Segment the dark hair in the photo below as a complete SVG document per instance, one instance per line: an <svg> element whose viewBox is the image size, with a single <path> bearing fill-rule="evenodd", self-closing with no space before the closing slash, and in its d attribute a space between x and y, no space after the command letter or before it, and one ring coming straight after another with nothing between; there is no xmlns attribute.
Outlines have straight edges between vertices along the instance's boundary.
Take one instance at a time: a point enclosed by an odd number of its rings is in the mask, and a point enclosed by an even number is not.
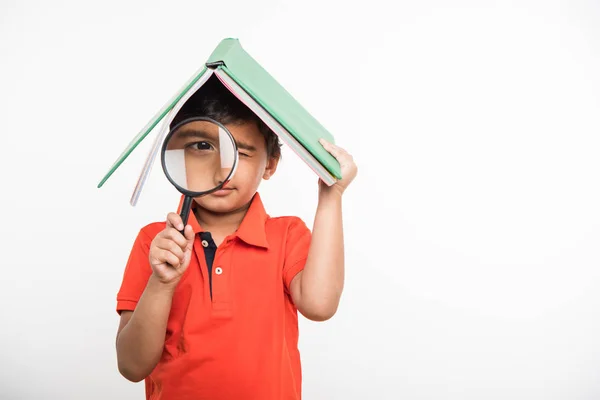
<svg viewBox="0 0 600 400"><path fill-rule="evenodd" d="M186 101L171 123L170 128L172 128L178 123L188 118L195 117L207 117L216 120L224 125L231 124L240 124L250 122L255 122L259 130L264 135L268 157L280 158L281 154L281 144L277 135L257 116L219 81L217 77L211 76L204 85Z"/></svg>

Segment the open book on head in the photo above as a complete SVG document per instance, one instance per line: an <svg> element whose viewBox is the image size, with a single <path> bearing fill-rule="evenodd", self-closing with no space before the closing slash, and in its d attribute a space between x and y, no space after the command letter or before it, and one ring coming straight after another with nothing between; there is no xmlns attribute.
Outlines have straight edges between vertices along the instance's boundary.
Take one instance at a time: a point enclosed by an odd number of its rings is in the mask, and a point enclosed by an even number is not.
<svg viewBox="0 0 600 400"><path fill-rule="evenodd" d="M334 137L309 113L268 73L243 49L237 39L224 39L216 48L207 61L159 111L133 139L124 150L98 185L99 189L131 153L162 120L161 126L146 160L131 198L130 203L135 206L168 131L171 123L188 99L201 88L210 79L216 79L258 116L280 139L283 143L291 148L327 185L333 185L341 176L341 169L337 160L324 149L319 142L320 137L334 144Z"/></svg>

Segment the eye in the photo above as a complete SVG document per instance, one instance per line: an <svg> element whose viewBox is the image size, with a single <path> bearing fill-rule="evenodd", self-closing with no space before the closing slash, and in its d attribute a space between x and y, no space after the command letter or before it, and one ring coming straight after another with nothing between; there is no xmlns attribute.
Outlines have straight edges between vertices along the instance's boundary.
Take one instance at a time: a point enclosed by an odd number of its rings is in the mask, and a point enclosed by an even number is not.
<svg viewBox="0 0 600 400"><path fill-rule="evenodd" d="M249 154L244 153L240 152L238 152L240 156L247 157L249 157Z"/></svg>
<svg viewBox="0 0 600 400"><path fill-rule="evenodd" d="M191 148L192 150L205 151L213 149L213 146L209 143L205 141L199 141L201 142L196 142L189 145L187 147Z"/></svg>

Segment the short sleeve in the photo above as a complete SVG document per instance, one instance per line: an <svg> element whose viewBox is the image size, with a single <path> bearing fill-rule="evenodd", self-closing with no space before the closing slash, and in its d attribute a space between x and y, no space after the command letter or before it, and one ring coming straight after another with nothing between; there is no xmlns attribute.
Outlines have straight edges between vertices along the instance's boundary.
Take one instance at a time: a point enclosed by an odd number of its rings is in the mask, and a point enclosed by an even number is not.
<svg viewBox="0 0 600 400"><path fill-rule="evenodd" d="M283 271L283 276L285 289L288 294L290 293L290 286L293 279L299 272L303 270L307 259L312 235L311 232L303 221L299 218L294 218L288 228L286 240L285 255Z"/></svg>
<svg viewBox="0 0 600 400"><path fill-rule="evenodd" d="M145 231L141 229L134 243L125 268L123 278L120 289L117 295L117 307L116 311L120 314L121 312L126 310L130 311L134 310L146 286L152 272L148 257L149 253L149 249L152 239Z"/></svg>

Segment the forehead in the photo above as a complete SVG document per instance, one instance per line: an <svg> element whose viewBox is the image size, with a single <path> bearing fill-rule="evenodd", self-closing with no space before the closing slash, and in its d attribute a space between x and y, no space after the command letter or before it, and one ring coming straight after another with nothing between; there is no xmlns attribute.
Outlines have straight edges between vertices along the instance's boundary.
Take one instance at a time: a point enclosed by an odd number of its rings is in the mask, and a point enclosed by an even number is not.
<svg viewBox="0 0 600 400"><path fill-rule="evenodd" d="M231 132L233 136L236 141L241 141L249 143L255 146L261 143L265 144L263 135L260 131L257 124L253 122L248 122L225 124L225 127Z"/></svg>

